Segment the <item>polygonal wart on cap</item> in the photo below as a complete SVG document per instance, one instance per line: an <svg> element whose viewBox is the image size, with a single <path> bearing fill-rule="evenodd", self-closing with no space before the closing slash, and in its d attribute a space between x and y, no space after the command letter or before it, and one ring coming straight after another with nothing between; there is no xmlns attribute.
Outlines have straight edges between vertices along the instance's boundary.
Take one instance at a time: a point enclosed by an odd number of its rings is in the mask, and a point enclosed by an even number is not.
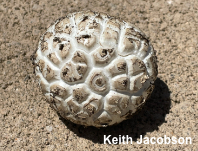
<svg viewBox="0 0 198 151"><path fill-rule="evenodd" d="M40 39L38 48L34 55L35 72L40 84L42 91L53 108L63 117L75 123L87 126L103 127L119 123L124 120L132 116L145 102L152 92L154 88L153 84L157 76L156 54L151 44L146 36L136 27L130 23L109 16L105 14L89 11L83 11L70 14L68 16L58 19L54 24L50 26Z"/></svg>

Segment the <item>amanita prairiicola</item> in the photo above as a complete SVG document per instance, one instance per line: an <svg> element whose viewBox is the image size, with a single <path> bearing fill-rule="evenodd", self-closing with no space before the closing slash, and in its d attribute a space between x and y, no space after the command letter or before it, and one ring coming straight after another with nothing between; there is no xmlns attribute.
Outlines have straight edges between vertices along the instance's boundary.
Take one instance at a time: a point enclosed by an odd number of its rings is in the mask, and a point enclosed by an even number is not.
<svg viewBox="0 0 198 151"><path fill-rule="evenodd" d="M35 72L39 80L40 86L44 94L51 105L61 116L75 123L87 126L103 127L119 123L124 120L130 117L143 105L153 90L154 86L153 84L157 76L157 68L155 52L147 37L136 27L129 22L125 22L105 14L89 11L84 11L80 12L72 13L67 16L57 20L54 24L50 26L40 39L38 48L34 56Z"/></svg>

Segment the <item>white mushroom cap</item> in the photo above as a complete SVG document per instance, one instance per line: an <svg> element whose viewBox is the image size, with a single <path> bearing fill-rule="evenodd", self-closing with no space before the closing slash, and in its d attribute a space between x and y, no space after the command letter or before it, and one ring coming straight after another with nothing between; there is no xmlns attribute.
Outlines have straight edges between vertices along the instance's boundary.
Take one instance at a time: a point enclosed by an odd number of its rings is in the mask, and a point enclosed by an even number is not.
<svg viewBox="0 0 198 151"><path fill-rule="evenodd" d="M87 11L83 11L70 14L67 16L57 20L54 24L50 26L40 39L38 48L34 55L35 71L39 81L42 91L47 98L52 107L63 117L75 123L88 126L103 127L119 123L132 115L144 104L154 88L153 84L157 76L157 68L155 52L147 37L137 28L133 25L102 13Z"/></svg>

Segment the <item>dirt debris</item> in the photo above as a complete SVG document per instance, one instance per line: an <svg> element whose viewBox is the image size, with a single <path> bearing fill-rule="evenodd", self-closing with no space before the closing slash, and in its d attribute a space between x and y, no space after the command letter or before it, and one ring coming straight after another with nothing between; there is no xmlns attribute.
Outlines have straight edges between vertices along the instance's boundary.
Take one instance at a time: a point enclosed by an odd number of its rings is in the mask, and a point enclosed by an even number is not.
<svg viewBox="0 0 198 151"><path fill-rule="evenodd" d="M30 1L12 1L0 1L0 70L0 128L0 150L96 150L183 150L198 150L198 93L197 89L198 81L198 63L197 65L198 47L197 35L198 27L198 0L146 0L142 1L116 0L104 0L98 1L94 0L90 1L86 0L60 0L59 2L47 0L38 1L34 0ZM137 116L112 127L101 129L90 127L85 128L62 119L48 105L37 84L30 57L37 48L39 37L53 21L70 12L84 10L90 9L94 11L102 11L107 14L127 20L134 24L146 33L157 52L159 70L159 74L155 84L156 86L151 97ZM171 144L147 144L137 144L135 140L139 140L141 134L144 137L161 137L165 135L169 137L192 137L192 144L175 145ZM130 135L133 139L133 145L129 144L111 145L107 144L103 144L104 135L111 135L116 138L120 135Z"/></svg>

